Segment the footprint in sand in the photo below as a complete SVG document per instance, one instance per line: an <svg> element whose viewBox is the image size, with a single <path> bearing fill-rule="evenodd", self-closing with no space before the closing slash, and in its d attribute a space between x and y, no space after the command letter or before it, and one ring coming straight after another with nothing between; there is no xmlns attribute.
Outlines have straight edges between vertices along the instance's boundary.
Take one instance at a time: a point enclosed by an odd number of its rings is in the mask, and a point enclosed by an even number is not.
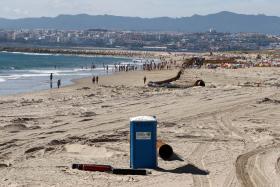
<svg viewBox="0 0 280 187"><path fill-rule="evenodd" d="M98 115L94 112L83 112L85 113L81 113L80 117L92 117Z"/></svg>
<svg viewBox="0 0 280 187"><path fill-rule="evenodd" d="M42 128L39 126L35 126L27 127L26 125L22 124L18 123L20 124L15 124L17 123L13 124L7 125L1 128L3 130L8 131L12 133L14 133L25 130L32 130L38 129Z"/></svg>
<svg viewBox="0 0 280 187"><path fill-rule="evenodd" d="M46 134L50 134L48 135L53 134L58 134L66 132L66 131L61 130L63 131L59 130L56 130L58 131L52 131L44 133Z"/></svg>
<svg viewBox="0 0 280 187"><path fill-rule="evenodd" d="M3 130L10 131L16 131L27 130L28 129L25 125L21 124L9 124L11 125L7 125L2 128Z"/></svg>
<svg viewBox="0 0 280 187"><path fill-rule="evenodd" d="M0 163L0 168L5 168L10 166L7 164Z"/></svg>
<svg viewBox="0 0 280 187"><path fill-rule="evenodd" d="M67 143L67 141L65 140L52 140L52 141L48 143L48 145L53 146L63 145Z"/></svg>
<svg viewBox="0 0 280 187"><path fill-rule="evenodd" d="M53 147L47 147L45 150L45 152L49 152L57 150Z"/></svg>
<svg viewBox="0 0 280 187"><path fill-rule="evenodd" d="M37 121L37 119L33 118L24 117L22 118L16 118L12 120L11 121L11 122L16 123L26 123L30 121Z"/></svg>
<svg viewBox="0 0 280 187"><path fill-rule="evenodd" d="M33 147L29 149L27 149L24 153L24 154L26 157L26 159L34 158L36 157L40 157L44 155L45 153L45 147L43 146L39 146L37 147Z"/></svg>
<svg viewBox="0 0 280 187"><path fill-rule="evenodd" d="M41 146L37 147L34 147L29 149L25 151L25 154L31 153L39 151L43 149L45 149L45 147Z"/></svg>
<svg viewBox="0 0 280 187"><path fill-rule="evenodd" d="M94 119L82 119L84 120L80 120L79 122L83 122L92 121Z"/></svg>

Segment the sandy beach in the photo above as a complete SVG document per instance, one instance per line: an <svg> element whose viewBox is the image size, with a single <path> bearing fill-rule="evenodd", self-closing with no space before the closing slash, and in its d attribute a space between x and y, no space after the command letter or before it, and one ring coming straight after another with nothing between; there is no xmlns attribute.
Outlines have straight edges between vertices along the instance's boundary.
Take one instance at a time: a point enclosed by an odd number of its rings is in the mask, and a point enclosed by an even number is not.
<svg viewBox="0 0 280 187"><path fill-rule="evenodd" d="M124 72L100 78L99 85L93 85L90 78L79 80L73 85L51 90L11 96L0 96L0 186L167 186L205 186L209 187L224 186L280 186L280 68L248 68L244 69L186 69L178 83L192 83L200 78L206 82L206 87L196 87L184 89L151 88L144 86L142 77L146 76L148 80L161 80L175 76L178 70ZM72 163L93 163L110 165L121 168L129 168L129 118L142 115L156 116L158 120L158 138L162 139L172 146L177 156L169 162L158 158L159 168L147 176L122 176L105 173L80 171L71 169Z"/></svg>

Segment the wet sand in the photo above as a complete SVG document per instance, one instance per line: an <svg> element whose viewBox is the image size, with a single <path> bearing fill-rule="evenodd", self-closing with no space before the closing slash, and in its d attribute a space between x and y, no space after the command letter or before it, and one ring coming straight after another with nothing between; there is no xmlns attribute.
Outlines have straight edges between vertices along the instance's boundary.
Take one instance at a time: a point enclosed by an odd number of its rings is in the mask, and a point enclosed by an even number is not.
<svg viewBox="0 0 280 187"><path fill-rule="evenodd" d="M73 85L58 89L20 95L0 97L0 186L177 186L280 186L280 178L279 162L280 152L280 69L274 68L251 68L247 69L228 70L222 69L213 70L205 69L196 70L192 69L187 70L178 82L182 84L201 79L206 82L206 87L196 87L185 89L149 88L143 85L144 75L149 80L162 80L176 75L177 70L171 70L148 72L124 72L100 78L100 85L92 85L90 78L79 80ZM122 176L105 173L79 171L70 169L72 163L85 163L108 164L116 167L129 168L129 118L140 115L147 115L156 116L158 120L158 138L163 139L172 146L177 155L170 161L158 160L159 168L147 176Z"/></svg>

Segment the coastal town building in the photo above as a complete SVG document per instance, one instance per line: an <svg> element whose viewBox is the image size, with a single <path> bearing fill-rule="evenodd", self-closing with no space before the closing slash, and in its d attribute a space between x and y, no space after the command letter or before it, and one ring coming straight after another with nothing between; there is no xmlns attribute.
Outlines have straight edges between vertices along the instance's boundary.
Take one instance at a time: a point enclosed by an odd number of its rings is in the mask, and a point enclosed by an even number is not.
<svg viewBox="0 0 280 187"><path fill-rule="evenodd" d="M0 45L15 44L27 44L37 46L43 45L44 46L54 46L73 47L77 46L82 47L119 48L137 50L166 51L213 51L224 51L247 50L257 50L273 48L280 48L280 37L278 36L268 35L256 33L221 33L213 29L203 33L189 33L167 32L144 32L122 31L115 31L99 29L79 30L74 30L38 29L30 30L26 29L22 30L2 30L0 32Z"/></svg>

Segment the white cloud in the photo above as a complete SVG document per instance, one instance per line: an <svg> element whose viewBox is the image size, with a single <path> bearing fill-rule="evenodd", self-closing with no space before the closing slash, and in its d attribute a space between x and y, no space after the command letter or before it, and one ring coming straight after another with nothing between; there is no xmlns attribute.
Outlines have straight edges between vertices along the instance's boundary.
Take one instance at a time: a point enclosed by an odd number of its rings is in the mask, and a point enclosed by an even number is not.
<svg viewBox="0 0 280 187"><path fill-rule="evenodd" d="M29 14L29 11L27 10L23 10L19 8L16 8L11 11L20 16L25 16Z"/></svg>

